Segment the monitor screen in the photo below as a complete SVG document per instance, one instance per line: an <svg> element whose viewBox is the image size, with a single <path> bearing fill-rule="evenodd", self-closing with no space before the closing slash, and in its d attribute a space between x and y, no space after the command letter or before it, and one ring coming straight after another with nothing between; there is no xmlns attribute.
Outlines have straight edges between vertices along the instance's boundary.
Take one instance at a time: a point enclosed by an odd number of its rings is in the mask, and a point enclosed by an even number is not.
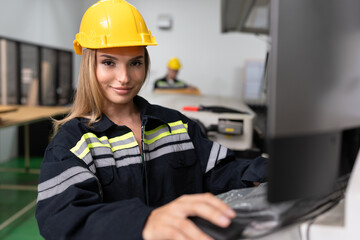
<svg viewBox="0 0 360 240"><path fill-rule="evenodd" d="M353 160L353 152L358 152L358 129L360 125L360 16L360 1L348 0L339 1L335 0L271 0L270 13L270 28L271 44L267 84L267 101L268 113L266 133L267 139L267 147L270 158L268 171L269 179L268 198L270 202L277 202L302 198L314 198L330 192L340 172L350 171ZM346 153L351 148L351 154ZM348 167L344 168L345 163Z"/></svg>

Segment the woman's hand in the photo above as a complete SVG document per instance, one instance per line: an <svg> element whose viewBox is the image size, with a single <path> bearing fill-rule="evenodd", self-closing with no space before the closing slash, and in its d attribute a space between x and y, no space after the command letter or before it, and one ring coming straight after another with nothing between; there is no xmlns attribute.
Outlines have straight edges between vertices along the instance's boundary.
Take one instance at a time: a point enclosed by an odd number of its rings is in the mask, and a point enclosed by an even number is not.
<svg viewBox="0 0 360 240"><path fill-rule="evenodd" d="M198 216L207 220L221 227L227 227L231 223L231 219L235 217L235 213L232 209L219 199L210 193L200 194L184 195L163 206L153 210L151 214L150 214L143 230L143 238L147 240L156 239L212 239L212 238L200 230L192 221L187 218L190 216Z"/></svg>

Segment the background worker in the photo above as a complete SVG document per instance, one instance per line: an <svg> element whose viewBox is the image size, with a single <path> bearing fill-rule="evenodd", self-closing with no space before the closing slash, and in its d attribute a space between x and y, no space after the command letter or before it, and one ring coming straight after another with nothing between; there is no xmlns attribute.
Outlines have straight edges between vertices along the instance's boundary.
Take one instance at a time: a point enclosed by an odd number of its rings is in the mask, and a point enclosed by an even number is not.
<svg viewBox="0 0 360 240"><path fill-rule="evenodd" d="M139 12L131 4L121 0L102 0L90 7L83 16L79 32L74 41L75 52L82 56L79 79L74 103L69 115L62 120L55 123L56 134L46 150L39 180L36 216L41 233L45 239L107 239L210 239L187 217L198 216L222 227L228 226L235 213L230 207L213 195L235 188L254 186L254 182L261 182L264 177L264 159L260 158L248 161L235 159L231 151L217 143L210 141L202 135L199 126L178 111L151 104L143 98L137 95L144 83L148 74L150 61L146 46L157 44L154 36L152 36Z"/></svg>
<svg viewBox="0 0 360 240"><path fill-rule="evenodd" d="M159 89L184 89L188 88L193 89L197 89L194 87L189 85L183 81L176 78L178 77L179 71L182 67L179 59L175 57L169 59L167 66L167 71L166 76L155 81L154 88L154 90Z"/></svg>

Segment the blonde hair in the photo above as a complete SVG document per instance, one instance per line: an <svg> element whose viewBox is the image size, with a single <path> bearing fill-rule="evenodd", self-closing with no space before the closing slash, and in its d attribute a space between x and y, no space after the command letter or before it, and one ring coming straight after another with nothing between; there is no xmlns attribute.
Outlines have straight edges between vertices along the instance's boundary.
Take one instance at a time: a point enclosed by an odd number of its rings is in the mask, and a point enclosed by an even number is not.
<svg viewBox="0 0 360 240"><path fill-rule="evenodd" d="M78 83L73 104L68 115L64 118L60 120L53 120L53 136L55 135L60 127L67 122L75 118L80 117L89 118L88 126L100 120L102 115L103 103L103 99L104 97L101 91L96 75L96 49L83 49ZM144 47L144 51L145 75L144 82L147 76L149 70L150 62L150 58L146 47Z"/></svg>

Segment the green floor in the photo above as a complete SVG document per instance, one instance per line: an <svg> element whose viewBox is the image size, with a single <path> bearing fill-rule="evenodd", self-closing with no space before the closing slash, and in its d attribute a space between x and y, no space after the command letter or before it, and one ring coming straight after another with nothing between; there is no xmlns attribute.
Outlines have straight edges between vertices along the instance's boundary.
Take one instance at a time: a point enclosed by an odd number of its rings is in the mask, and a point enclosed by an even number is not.
<svg viewBox="0 0 360 240"><path fill-rule="evenodd" d="M0 240L37 240L44 239L40 236L35 217L35 207L37 194L36 189L37 181L39 174L21 173L16 172L9 170L15 168L24 168L24 160L21 158L17 158L0 164ZM30 169L39 169L42 158L31 158L30 164ZM14 219L13 222L9 220ZM20 189L19 186L23 186Z"/></svg>

